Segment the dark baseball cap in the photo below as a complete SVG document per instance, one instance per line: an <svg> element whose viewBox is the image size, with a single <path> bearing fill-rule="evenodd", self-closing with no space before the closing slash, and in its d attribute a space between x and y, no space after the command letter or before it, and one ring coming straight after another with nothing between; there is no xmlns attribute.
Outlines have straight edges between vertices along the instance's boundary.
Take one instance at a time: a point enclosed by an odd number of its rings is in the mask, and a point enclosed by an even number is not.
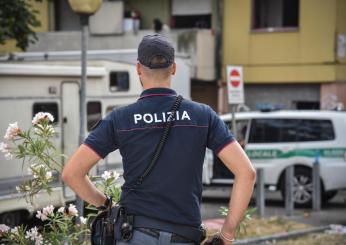
<svg viewBox="0 0 346 245"><path fill-rule="evenodd" d="M173 64L174 60L174 50L173 46L167 38L159 34L154 34L152 35L148 35L144 36L138 47L138 61L143 65L151 69L155 69L166 68ZM155 62L154 58L157 58L160 57L160 62Z"/></svg>

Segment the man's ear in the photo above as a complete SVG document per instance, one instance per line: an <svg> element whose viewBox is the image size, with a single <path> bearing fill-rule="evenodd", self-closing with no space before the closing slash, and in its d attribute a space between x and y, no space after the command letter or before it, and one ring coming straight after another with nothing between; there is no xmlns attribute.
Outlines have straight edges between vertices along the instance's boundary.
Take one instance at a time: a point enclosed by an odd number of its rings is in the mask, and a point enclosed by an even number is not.
<svg viewBox="0 0 346 245"><path fill-rule="evenodd" d="M172 66L172 75L175 75L176 71L176 63L174 62Z"/></svg>
<svg viewBox="0 0 346 245"><path fill-rule="evenodd" d="M136 70L138 75L141 75L142 74L141 67L140 63L137 63L136 66Z"/></svg>

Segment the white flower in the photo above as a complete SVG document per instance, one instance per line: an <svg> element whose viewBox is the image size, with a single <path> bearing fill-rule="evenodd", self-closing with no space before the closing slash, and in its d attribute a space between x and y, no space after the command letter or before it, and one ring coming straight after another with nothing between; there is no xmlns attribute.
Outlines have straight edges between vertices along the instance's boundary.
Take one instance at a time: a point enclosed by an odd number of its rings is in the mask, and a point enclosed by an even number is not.
<svg viewBox="0 0 346 245"><path fill-rule="evenodd" d="M82 216L80 216L80 220L81 224L86 224L87 222L87 218L86 218Z"/></svg>
<svg viewBox="0 0 346 245"><path fill-rule="evenodd" d="M111 178L115 178L113 179L116 180L120 177L120 174L115 171L104 171L104 173L100 176L105 180L107 180Z"/></svg>
<svg viewBox="0 0 346 245"><path fill-rule="evenodd" d="M9 231L10 229L10 227L4 224L0 224L0 233L5 233Z"/></svg>
<svg viewBox="0 0 346 245"><path fill-rule="evenodd" d="M3 142L1 142L0 145L0 151L3 153L8 153L9 152L9 148L8 144L7 144Z"/></svg>
<svg viewBox="0 0 346 245"><path fill-rule="evenodd" d="M18 234L16 235L20 234L18 232L18 227L15 227L11 229L10 232L14 234Z"/></svg>
<svg viewBox="0 0 346 245"><path fill-rule="evenodd" d="M71 204L70 204L68 208L68 214L72 216L78 216L78 210L77 210L75 205Z"/></svg>
<svg viewBox="0 0 346 245"><path fill-rule="evenodd" d="M12 160L13 156L13 155L9 152L4 155L4 156L6 160Z"/></svg>
<svg viewBox="0 0 346 245"><path fill-rule="evenodd" d="M40 220L44 221L48 219L47 215L46 215L40 211L37 211L36 217L39 219L42 219Z"/></svg>
<svg viewBox="0 0 346 245"><path fill-rule="evenodd" d="M6 133L4 137L5 139L10 140L14 139L15 137L16 136L17 136L20 131L19 127L18 126L18 122L15 122L11 124L10 123L6 131Z"/></svg>
<svg viewBox="0 0 346 245"><path fill-rule="evenodd" d="M48 179L52 178L52 173L53 172L50 171L46 172L46 176L45 174L46 179Z"/></svg>
<svg viewBox="0 0 346 245"><path fill-rule="evenodd" d="M46 216L52 216L50 215L54 214L54 206L52 205L50 205L48 206L44 208L43 207L42 213Z"/></svg>
<svg viewBox="0 0 346 245"><path fill-rule="evenodd" d="M65 207L60 207L57 212L62 213L64 214L65 212Z"/></svg>
<svg viewBox="0 0 346 245"><path fill-rule="evenodd" d="M18 186L16 186L16 188L17 192L21 192L21 188Z"/></svg>
<svg viewBox="0 0 346 245"><path fill-rule="evenodd" d="M47 120L51 122L55 121L54 120L54 118L50 113L44 112L38 112L34 117L32 121L32 124L35 125L39 123L39 122L43 120Z"/></svg>
<svg viewBox="0 0 346 245"><path fill-rule="evenodd" d="M43 239L42 235L38 233L37 227L35 227L26 232L25 238L30 240L35 241L35 245L39 245L43 244Z"/></svg>
<svg viewBox="0 0 346 245"><path fill-rule="evenodd" d="M109 180L107 179L111 178L111 172L109 171L104 171L104 173L100 176L105 180Z"/></svg>

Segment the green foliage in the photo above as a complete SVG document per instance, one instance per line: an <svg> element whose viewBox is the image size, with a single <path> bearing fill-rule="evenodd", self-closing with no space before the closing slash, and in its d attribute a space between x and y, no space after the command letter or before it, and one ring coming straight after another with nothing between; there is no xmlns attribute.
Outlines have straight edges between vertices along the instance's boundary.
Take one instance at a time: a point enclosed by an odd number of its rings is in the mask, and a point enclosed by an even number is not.
<svg viewBox="0 0 346 245"><path fill-rule="evenodd" d="M39 211L40 217L44 222L43 226L33 228L29 230L25 225L22 225L12 229L10 229L0 234L0 240L6 244L27 245L44 245L48 244L55 245L67 244L76 245L84 244L84 242L79 239L82 236L89 234L89 230L86 224L86 219L81 220L80 224L75 225L75 220L78 219L76 211L70 214L71 204L69 208L61 208L57 211L54 212L54 207L52 206L45 208L41 211ZM75 208L72 204L72 208L75 210Z"/></svg>
<svg viewBox="0 0 346 245"><path fill-rule="evenodd" d="M36 17L37 11L33 10L32 6L28 0L0 0L0 44L4 44L7 39L16 39L16 46L24 50L28 47L30 43L34 43L38 40L33 28L41 26L41 24ZM40 2L43 0L33 0L32 1Z"/></svg>
<svg viewBox="0 0 346 245"><path fill-rule="evenodd" d="M4 153L5 158L9 160L14 158L22 160L22 171L27 167L29 178L16 188L21 193L33 204L35 195L43 191L50 193L52 183L61 172L63 167L60 161L67 156L59 153L53 144L53 141L57 134L54 127L54 117L50 113L44 112L38 112L32 120L32 125L27 131L19 127L18 122L10 123L7 129L4 137L7 142L0 142L0 152ZM0 224L0 244L33 245L52 245L69 244L74 245L85 244L82 238L90 233L90 229L87 224L98 210L90 205L88 206L95 212L86 218L82 217L78 217L78 211L72 203L68 207L61 207L56 211L54 206L50 205L37 212L36 217L44 222L42 226L34 227L29 230L23 225L12 228L4 224ZM117 182L120 176L116 171L105 171L101 176L89 177L92 181L96 182L96 186L103 192L112 197L114 202L119 201L121 192L120 186Z"/></svg>
<svg viewBox="0 0 346 245"><path fill-rule="evenodd" d="M34 177L25 181L17 187L18 191L25 194L28 199L32 204L33 198L39 191L45 190L49 193L51 193L51 183L57 179L53 176L62 171L62 165L59 161L63 156L57 153L55 148L51 141L56 134L54 128L49 120L41 120L40 123L35 124L27 131L22 130L18 133L17 138L12 141L15 149L12 153L16 159L22 159L24 168L24 163L29 164L28 173Z"/></svg>
<svg viewBox="0 0 346 245"><path fill-rule="evenodd" d="M245 213L238 226L235 234L235 238L239 237L242 234L246 234L247 232L248 221L252 221L252 217L256 210L256 208L248 208L245 212ZM220 207L219 211L221 215L226 216L227 216L229 212L230 212L228 208L224 207Z"/></svg>

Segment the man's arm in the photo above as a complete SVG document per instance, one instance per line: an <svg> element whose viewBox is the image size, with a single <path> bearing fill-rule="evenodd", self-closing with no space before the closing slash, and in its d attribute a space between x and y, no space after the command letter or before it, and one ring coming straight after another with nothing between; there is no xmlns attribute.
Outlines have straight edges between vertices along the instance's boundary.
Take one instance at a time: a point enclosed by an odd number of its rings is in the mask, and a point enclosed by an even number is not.
<svg viewBox="0 0 346 245"><path fill-rule="evenodd" d="M250 199L251 198L256 177L256 173L249 159L237 141L231 143L224 148L219 152L218 156L229 170L233 173L235 177L229 205L229 212L225 220L225 222L222 228L222 233L229 238L233 238L235 234L236 229L244 214L248 206ZM224 240L223 240L224 244L232 244Z"/></svg>
<svg viewBox="0 0 346 245"><path fill-rule="evenodd" d="M103 205L106 200L106 196L100 191L95 187L87 175L90 169L101 159L95 152L85 145L81 145L78 150L74 153L65 166L62 173L62 178L65 183L82 199L91 204L97 207Z"/></svg>

